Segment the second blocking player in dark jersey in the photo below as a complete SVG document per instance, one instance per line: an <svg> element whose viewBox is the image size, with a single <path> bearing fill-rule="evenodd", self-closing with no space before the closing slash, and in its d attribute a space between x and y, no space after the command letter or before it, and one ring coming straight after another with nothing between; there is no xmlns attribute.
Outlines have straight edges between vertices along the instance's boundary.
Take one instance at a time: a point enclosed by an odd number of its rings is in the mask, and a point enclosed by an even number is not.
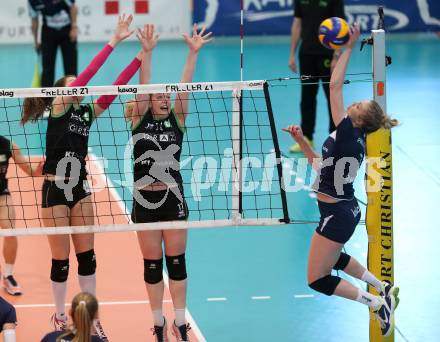
<svg viewBox="0 0 440 342"><path fill-rule="evenodd" d="M183 181L180 172L180 155L185 128L185 120L188 113L188 92L176 94L176 99L172 108L170 94L138 95L135 100L128 103L125 114L126 119L131 122L134 160L134 179L132 219L134 223L142 223L164 221L187 220L188 212L183 190ZM164 288L163 273L163 258L162 241L164 245L166 264L169 277L169 286L176 318L172 324L172 331L179 341L188 341L188 331L190 327L185 318L187 278L185 255L187 236L187 231L183 229L137 231L140 248L144 259L144 279L150 302L150 306L154 319L154 327L153 332L158 342L167 341L167 325L162 310ZM181 82L185 83L192 81L199 50L210 41L210 33L204 34L205 27L199 32L194 25L192 37L184 35L189 51ZM145 57L142 64L140 76L140 84L149 83L152 51L157 43L153 25L147 25L142 34L144 42Z"/></svg>

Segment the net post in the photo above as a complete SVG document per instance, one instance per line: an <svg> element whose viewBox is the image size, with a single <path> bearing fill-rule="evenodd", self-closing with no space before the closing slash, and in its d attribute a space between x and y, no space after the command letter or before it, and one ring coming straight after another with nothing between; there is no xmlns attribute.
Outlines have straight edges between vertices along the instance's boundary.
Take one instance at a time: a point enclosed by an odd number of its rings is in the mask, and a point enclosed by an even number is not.
<svg viewBox="0 0 440 342"><path fill-rule="evenodd" d="M232 99L232 133L231 131L233 152L232 167L233 174L232 187L232 220L238 222L242 219L241 185L242 170L241 159L241 141L242 105L241 107L242 97L241 99L242 90L237 88L233 90Z"/></svg>
<svg viewBox="0 0 440 342"><path fill-rule="evenodd" d="M263 88L267 109L273 141L278 175L280 182L280 191L283 210L283 218L279 221L286 223L290 222L288 211L284 180L282 167L281 154L280 150L277 136L277 132L270 98L270 95L267 82L264 82Z"/></svg>
<svg viewBox="0 0 440 342"><path fill-rule="evenodd" d="M373 72L374 100L379 103L379 104L386 113L386 66L385 43L385 32L382 28L378 30L372 30L373 46L373 54L372 58Z"/></svg>
<svg viewBox="0 0 440 342"><path fill-rule="evenodd" d="M366 186L368 202L366 217L366 226L368 234L368 269L381 280L394 281L393 232L393 198L392 175L392 153L391 130L382 128L377 131L368 135L366 142L367 165L366 170ZM374 99L386 113L386 75L385 32L382 28L378 30L372 30L373 44L373 54L372 58L373 70L373 85ZM382 336L379 324L374 314L370 313L369 333L371 342L385 341L390 342L394 341L394 329L390 336L386 338ZM373 286L368 286L369 293L377 294Z"/></svg>

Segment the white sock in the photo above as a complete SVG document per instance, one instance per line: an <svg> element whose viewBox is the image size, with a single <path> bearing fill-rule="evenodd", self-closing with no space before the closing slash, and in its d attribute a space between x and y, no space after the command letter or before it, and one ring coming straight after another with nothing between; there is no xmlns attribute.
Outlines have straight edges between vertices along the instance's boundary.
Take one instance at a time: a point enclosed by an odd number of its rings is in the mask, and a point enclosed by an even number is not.
<svg viewBox="0 0 440 342"><path fill-rule="evenodd" d="M175 323L178 327L182 325L186 324L185 315L185 309L179 309L175 308L174 310L175 314Z"/></svg>
<svg viewBox="0 0 440 342"><path fill-rule="evenodd" d="M362 276L361 279L362 281L366 282L372 286L380 293L382 290L382 284L380 280L375 277L372 273L367 270L366 270Z"/></svg>
<svg viewBox="0 0 440 342"><path fill-rule="evenodd" d="M4 276L5 278L13 274L13 272L14 264L5 264L4 271Z"/></svg>
<svg viewBox="0 0 440 342"><path fill-rule="evenodd" d="M358 289L358 295L356 299L356 301L357 301L368 306L374 310L378 309L382 303L380 297L369 293L361 289Z"/></svg>
<svg viewBox="0 0 440 342"><path fill-rule="evenodd" d="M67 286L67 281L65 282L57 282L51 281L52 283L52 287L53 295L55 300L56 312L56 317L59 319L65 319L65 305Z"/></svg>
<svg viewBox="0 0 440 342"><path fill-rule="evenodd" d="M16 342L16 336L15 329L6 329L8 330L3 330L3 341L6 342Z"/></svg>
<svg viewBox="0 0 440 342"><path fill-rule="evenodd" d="M87 292L95 296L96 296L96 272L95 274L86 276L78 275L79 284L82 292Z"/></svg>
<svg viewBox="0 0 440 342"><path fill-rule="evenodd" d="M154 325L156 326L160 326L160 327L164 326L165 322L162 309L158 309L160 310L153 310L152 312L154 320Z"/></svg>

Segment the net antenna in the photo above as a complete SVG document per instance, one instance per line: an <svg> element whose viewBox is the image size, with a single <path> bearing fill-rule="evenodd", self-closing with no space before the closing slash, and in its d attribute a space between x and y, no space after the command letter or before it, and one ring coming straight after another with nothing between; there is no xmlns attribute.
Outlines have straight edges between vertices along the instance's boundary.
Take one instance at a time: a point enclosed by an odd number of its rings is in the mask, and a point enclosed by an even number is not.
<svg viewBox="0 0 440 342"><path fill-rule="evenodd" d="M243 72L244 54L244 0L240 0L240 81L243 81Z"/></svg>
<svg viewBox="0 0 440 342"><path fill-rule="evenodd" d="M243 179L242 174L242 170L243 144L243 90L234 92L233 108L234 112L237 111L233 125L233 132L234 146L238 152L234 159L234 166L236 178L235 196L238 210L235 213L235 219L241 218L243 210L243 197L241 196ZM240 0L240 81L243 81L244 73L244 0Z"/></svg>
<svg viewBox="0 0 440 342"><path fill-rule="evenodd" d="M385 30L384 21L384 13L383 6L379 6L378 8L379 20L377 29L380 29Z"/></svg>
<svg viewBox="0 0 440 342"><path fill-rule="evenodd" d="M384 10L383 6L379 6L377 11L378 11L379 20L378 21L377 30L382 30L385 32L384 14ZM360 51L362 51L364 46L367 45L374 45L374 34L370 36L365 38L361 41ZM392 60L391 56L386 56L385 54L385 66L391 65L392 61Z"/></svg>

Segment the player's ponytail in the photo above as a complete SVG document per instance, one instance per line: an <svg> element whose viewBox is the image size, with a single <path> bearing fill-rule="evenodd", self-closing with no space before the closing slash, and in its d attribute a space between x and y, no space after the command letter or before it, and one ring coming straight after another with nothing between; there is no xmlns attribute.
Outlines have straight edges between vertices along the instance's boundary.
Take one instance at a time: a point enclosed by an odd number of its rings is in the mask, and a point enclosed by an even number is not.
<svg viewBox="0 0 440 342"><path fill-rule="evenodd" d="M58 337L56 341L58 342L63 340L63 337L73 334L74 338L70 341L75 342L90 342L91 334L92 330L93 322L97 317L98 307L98 303L95 297L89 293L83 292L78 294L73 298L70 313L74 325L73 329Z"/></svg>
<svg viewBox="0 0 440 342"><path fill-rule="evenodd" d="M397 126L399 123L400 122L396 119L394 119L387 115L385 115L382 119L382 127L387 129L391 129L393 127Z"/></svg>
<svg viewBox="0 0 440 342"><path fill-rule="evenodd" d="M31 98L26 98L23 102L23 108L21 121L21 125L25 124L29 121L34 122L38 120L38 119L42 117L45 111L50 110L50 108L54 99L53 97L33 97ZM66 80L70 77L75 77L69 75L60 79L55 82L54 87L62 87L66 86Z"/></svg>
<svg viewBox="0 0 440 342"><path fill-rule="evenodd" d="M366 133L371 133L381 128L391 129L399 124L399 120L393 119L385 113L380 106L376 101L372 100L370 103L366 112L362 117L362 127Z"/></svg>
<svg viewBox="0 0 440 342"><path fill-rule="evenodd" d="M34 122L39 119L50 106L54 98L41 98L35 97L37 98L26 98L23 102L23 110L22 114L21 123L23 125L29 121Z"/></svg>

